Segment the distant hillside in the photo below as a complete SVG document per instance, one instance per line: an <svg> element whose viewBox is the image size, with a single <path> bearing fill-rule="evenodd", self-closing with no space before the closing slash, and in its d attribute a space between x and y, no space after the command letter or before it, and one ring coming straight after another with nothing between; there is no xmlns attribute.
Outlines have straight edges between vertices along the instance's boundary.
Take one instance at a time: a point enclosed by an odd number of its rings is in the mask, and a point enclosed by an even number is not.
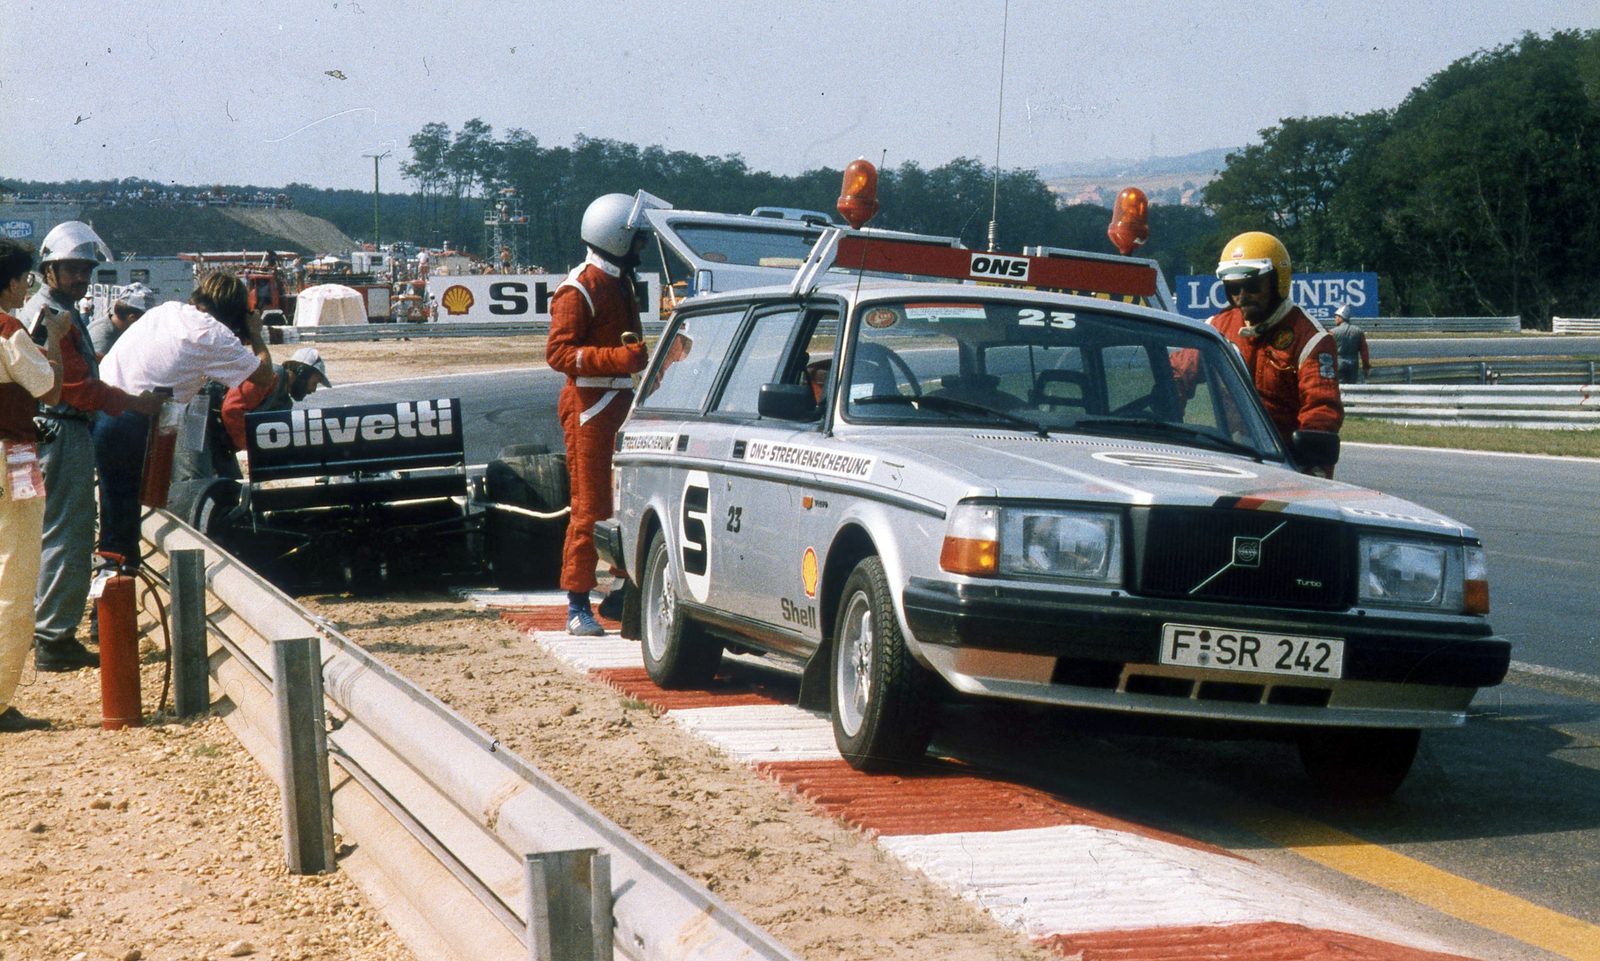
<svg viewBox="0 0 1600 961"><path fill-rule="evenodd" d="M50 229L63 220L80 219L90 223L120 258L134 252L144 256L166 256L203 250L254 249L293 250L305 255L344 254L356 244L329 222L295 210L215 206L118 204L114 205L53 203L47 204L0 204L0 221L18 221L32 223L32 241L36 246Z"/></svg>
<svg viewBox="0 0 1600 961"><path fill-rule="evenodd" d="M1210 149L1189 154L1169 157L1152 157L1141 160L1104 158L1092 161L1051 164L1038 167L1040 178L1048 181L1069 178L1135 177L1140 176L1182 174L1194 172L1213 174L1223 166L1227 155L1239 151L1237 147Z"/></svg>
<svg viewBox="0 0 1600 961"><path fill-rule="evenodd" d="M1120 189L1134 185L1144 191L1153 204L1199 204L1200 191L1224 165L1226 156L1238 148L1217 148L1178 157L1156 157L1139 160L1105 159L1087 162L1046 165L1039 169L1040 176L1049 188L1067 204L1091 204L1110 207Z"/></svg>

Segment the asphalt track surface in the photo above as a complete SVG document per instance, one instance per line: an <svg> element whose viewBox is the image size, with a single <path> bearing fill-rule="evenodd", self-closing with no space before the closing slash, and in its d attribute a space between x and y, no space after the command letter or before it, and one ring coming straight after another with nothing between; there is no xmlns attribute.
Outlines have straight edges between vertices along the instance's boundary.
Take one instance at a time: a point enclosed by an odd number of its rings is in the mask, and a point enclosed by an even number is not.
<svg viewBox="0 0 1600 961"><path fill-rule="evenodd" d="M1600 677L1596 616L1600 603L1600 464L1590 461L1350 445L1340 465L1339 479L1380 489L1445 512L1475 527L1489 551L1493 625L1515 643L1515 661L1553 674L1519 672L1511 682L1481 693L1467 725L1426 734L1413 774L1391 800L1372 806L1318 798L1301 772L1293 744L1242 739L1100 716L958 706L945 721L939 747L962 756L981 756L1017 779L1117 817L1206 841L1344 893L1377 910L1476 941L1483 958L1600 959L1600 689L1559 671ZM561 378L544 369L342 387L314 395L321 406L450 396L462 398L469 464L483 464L505 444L539 440L559 450L560 432L553 410ZM1017 751L1018 731L1031 731L1026 752Z"/></svg>

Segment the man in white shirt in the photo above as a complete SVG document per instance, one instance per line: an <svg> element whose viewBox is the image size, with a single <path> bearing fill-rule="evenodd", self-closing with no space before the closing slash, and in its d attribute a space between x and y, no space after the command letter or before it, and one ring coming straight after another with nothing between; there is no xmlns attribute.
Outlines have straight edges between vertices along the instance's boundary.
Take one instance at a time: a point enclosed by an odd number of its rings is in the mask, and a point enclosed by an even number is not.
<svg viewBox="0 0 1600 961"><path fill-rule="evenodd" d="M101 376L109 383L130 391L170 390L173 404L185 405L210 378L232 388L247 382L270 387L274 378L270 353L260 334L260 315L249 310L248 289L242 281L227 271L214 271L200 280L189 303L168 302L150 310L128 334L120 338L101 364ZM114 419L102 419L93 430L100 479L101 524L98 550L122 556L128 566L136 566L140 558L140 489L150 424L149 416L129 411Z"/></svg>

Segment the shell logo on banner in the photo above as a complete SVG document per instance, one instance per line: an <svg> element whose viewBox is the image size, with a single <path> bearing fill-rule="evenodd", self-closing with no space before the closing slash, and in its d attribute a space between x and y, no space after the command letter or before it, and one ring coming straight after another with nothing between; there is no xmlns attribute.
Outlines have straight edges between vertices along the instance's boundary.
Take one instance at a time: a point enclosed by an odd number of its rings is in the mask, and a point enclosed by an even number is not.
<svg viewBox="0 0 1600 961"><path fill-rule="evenodd" d="M802 576L805 593L808 598L815 598L819 580L819 572L817 556L813 548L808 547L804 554L802 565Z"/></svg>
<svg viewBox="0 0 1600 961"><path fill-rule="evenodd" d="M440 302L450 316L460 316L468 313L476 301L471 291L466 287L458 284L450 287L443 293Z"/></svg>

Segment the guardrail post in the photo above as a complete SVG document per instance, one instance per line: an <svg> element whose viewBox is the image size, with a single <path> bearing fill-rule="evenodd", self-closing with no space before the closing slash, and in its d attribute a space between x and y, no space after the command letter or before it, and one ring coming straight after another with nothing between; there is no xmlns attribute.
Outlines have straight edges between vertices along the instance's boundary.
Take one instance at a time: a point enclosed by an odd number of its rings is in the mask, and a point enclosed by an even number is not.
<svg viewBox="0 0 1600 961"><path fill-rule="evenodd" d="M611 961L614 957L614 927L609 855L593 847L573 850L527 854L524 858L527 898L527 944L530 961Z"/></svg>
<svg viewBox="0 0 1600 961"><path fill-rule="evenodd" d="M284 841L288 871L293 874L316 874L334 870L332 812L321 673L320 638L312 637L273 641L273 689L278 718Z"/></svg>
<svg viewBox="0 0 1600 961"><path fill-rule="evenodd" d="M204 713L209 707L209 672L206 618L205 554L202 549L175 550L170 554L169 587L171 600L174 709L178 717L190 717Z"/></svg>

